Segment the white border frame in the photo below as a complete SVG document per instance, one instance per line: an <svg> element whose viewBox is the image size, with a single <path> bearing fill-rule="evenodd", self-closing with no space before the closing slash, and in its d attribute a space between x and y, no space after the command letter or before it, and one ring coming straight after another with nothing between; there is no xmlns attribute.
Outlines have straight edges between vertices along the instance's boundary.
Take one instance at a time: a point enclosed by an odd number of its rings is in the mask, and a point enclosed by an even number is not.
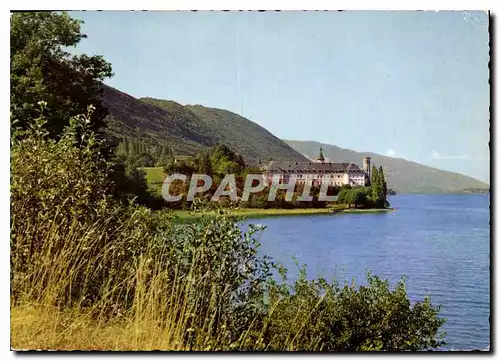
<svg viewBox="0 0 500 361"><path fill-rule="evenodd" d="M9 10L78 10L82 9L91 10L200 10L341 10L484 10L488 9L492 11L493 16L499 13L499 0L454 1L430 0L411 1L389 0L375 2L355 0L340 0L336 1L316 0L299 1L295 0L248 0L244 1L218 0L207 1L199 0L155 1L151 0L133 1L129 0L111 1L81 0L77 1L57 0L46 1L25 0L1 4L7 8L1 12L1 25L0 34L2 55L1 59L2 79L1 113L8 117L10 92L8 71L10 54L9 49ZM4 259L0 264L1 268L0 274L4 291L0 306L4 326L1 330L2 352L8 359L14 358L15 354L10 351L10 316L8 312L10 301L9 268L10 263L9 254L10 224L9 220L10 210L10 202L8 190L10 186L10 176L4 171L1 178L1 195L0 204L2 229L5 235L2 243ZM9 122L5 118L2 123L0 161L2 170L10 169L10 153ZM78 356L100 359L110 355L105 354L90 353ZM492 332L494 346L499 347L498 339L495 332ZM128 353L128 357L140 359L145 355ZM58 355L62 359L66 359L76 354L67 353ZM212 357L218 358L220 354L203 355L195 354L191 356ZM495 297L495 316L499 312L498 297ZM260 354L256 356L266 358L279 355ZM498 279L498 267L494 267L494 279ZM424 353L422 355L435 358L441 355ZM331 356L344 358L352 355L344 355L332 354ZM490 175L491 182L497 179L496 173ZM496 36L493 47L497 48L498 39ZM494 159L498 159L498 146L494 155ZM290 354L282 354L278 356L288 358ZM495 105L499 97L495 92ZM162 356L172 357L177 355L169 354ZM299 357L315 357L302 354ZM361 359L371 355L360 355ZM498 327L498 323L492 320L493 324ZM494 234L492 239L498 239ZM498 202L497 195L494 203ZM500 217L497 213L495 220ZM231 353L230 357L237 356Z"/></svg>

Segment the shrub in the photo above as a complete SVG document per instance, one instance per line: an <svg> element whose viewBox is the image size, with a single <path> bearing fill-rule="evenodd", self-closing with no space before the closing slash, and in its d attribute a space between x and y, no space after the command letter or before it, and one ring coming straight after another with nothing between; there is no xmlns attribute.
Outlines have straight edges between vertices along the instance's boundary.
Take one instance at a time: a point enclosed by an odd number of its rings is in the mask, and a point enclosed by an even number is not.
<svg viewBox="0 0 500 361"><path fill-rule="evenodd" d="M49 285L57 285L59 289L50 289L58 303L99 298L99 289L107 282L122 282L126 268L131 266L132 255L141 252L148 243L144 241L151 222L147 216L148 211L118 202L113 196L113 185L108 176L108 165L100 151L102 146L88 127L90 117L86 116L73 117L59 140L52 140L44 129L46 122L42 116L25 132L14 131L11 150L11 273L13 298L17 299L19 295L29 294L32 299L39 299Z"/></svg>
<svg viewBox="0 0 500 361"><path fill-rule="evenodd" d="M345 351L420 350L443 345L443 334L437 333L444 320L438 317L439 307L432 306L428 298L411 306L406 292L404 280L400 281L392 291L389 287L389 283L369 274L367 276L367 285L356 287L355 284L340 286L337 282L329 283L323 279L308 281L306 275L305 268L301 268L299 279L291 286L272 282L269 291L269 318L264 322L266 349L279 350L284 343L292 350Z"/></svg>
<svg viewBox="0 0 500 361"><path fill-rule="evenodd" d="M70 125L58 141L51 140L45 128L47 121L42 117L38 118L36 122L32 123L27 131L18 131L14 130L11 149L11 212L18 222L34 224L36 218L39 224L61 218L82 220L97 216L103 210L103 206L110 198L109 194L112 186L107 180L106 169L106 162L100 152L101 144L97 141L92 132L87 132L85 128L90 123L88 116L81 116L70 119Z"/></svg>

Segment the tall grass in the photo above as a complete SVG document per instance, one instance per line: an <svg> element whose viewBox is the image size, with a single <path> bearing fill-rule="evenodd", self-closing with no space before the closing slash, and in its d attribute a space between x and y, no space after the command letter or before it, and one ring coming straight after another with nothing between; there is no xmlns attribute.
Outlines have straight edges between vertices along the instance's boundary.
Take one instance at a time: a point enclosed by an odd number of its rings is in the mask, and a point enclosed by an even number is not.
<svg viewBox="0 0 500 361"><path fill-rule="evenodd" d="M158 243L146 234L141 235L147 239L144 250L128 259L121 254L129 246L137 243L135 237L126 234L132 230L135 214L118 228L108 228L105 219L83 227L72 222L67 225L53 223L44 233L40 248L30 256L30 262L14 272L12 306L12 343L14 348L153 349L207 349L228 347L228 339L221 324L224 312L220 309L231 296L224 284L216 283L205 262L203 252L194 252L187 267L175 263L175 257L170 257L172 250L167 242ZM18 250L32 244L31 229L27 229L16 236ZM13 263L18 261L14 252ZM86 333L94 333L91 338Z"/></svg>

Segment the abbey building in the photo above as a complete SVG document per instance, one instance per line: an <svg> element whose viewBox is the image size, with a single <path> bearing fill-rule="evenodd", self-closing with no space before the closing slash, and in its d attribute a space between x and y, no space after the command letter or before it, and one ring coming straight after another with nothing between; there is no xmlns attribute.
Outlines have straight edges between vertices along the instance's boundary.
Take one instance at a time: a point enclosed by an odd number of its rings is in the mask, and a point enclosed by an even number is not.
<svg viewBox="0 0 500 361"><path fill-rule="evenodd" d="M282 162L270 161L263 169L263 175L270 184L274 176L279 178L280 183L288 183L291 179L295 179L297 184L304 184L308 180L314 185L319 185L326 183L331 186L340 186L348 184L354 186L368 186L370 181L371 164L370 157L363 158L363 167L361 168L356 164L347 162L339 163L326 162L322 152L322 148L320 148L320 152L316 162L312 161L306 162Z"/></svg>

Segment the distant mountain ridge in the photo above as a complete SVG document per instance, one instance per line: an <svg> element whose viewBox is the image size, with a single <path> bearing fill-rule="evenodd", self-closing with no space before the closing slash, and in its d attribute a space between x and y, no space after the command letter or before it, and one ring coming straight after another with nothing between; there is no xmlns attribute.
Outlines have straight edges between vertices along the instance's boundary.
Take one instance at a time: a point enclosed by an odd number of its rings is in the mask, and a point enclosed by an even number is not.
<svg viewBox="0 0 500 361"><path fill-rule="evenodd" d="M111 87L104 86L103 101L109 112L108 119L108 131L110 135L119 138L129 137L142 139L148 142L165 141L170 143L174 154L185 155L195 155L202 150L221 143L226 145L243 156L247 164L256 164L260 161L265 162L271 159L283 161L306 161L307 159L287 144L256 123L239 115L226 110L206 107L199 105L182 105L173 101L150 98L144 98L138 99Z"/></svg>
<svg viewBox="0 0 500 361"><path fill-rule="evenodd" d="M301 141L283 140L296 150L310 159L316 159L321 146L324 156L330 162L353 162L361 166L363 158L367 156L371 158L371 163L377 166L382 166L387 179L388 187L393 189L399 193L463 193L465 189L471 188L482 189L489 189L489 185L474 178L457 173L441 170L399 158L393 158L370 152L358 152L338 147L333 145L320 143L313 141Z"/></svg>

